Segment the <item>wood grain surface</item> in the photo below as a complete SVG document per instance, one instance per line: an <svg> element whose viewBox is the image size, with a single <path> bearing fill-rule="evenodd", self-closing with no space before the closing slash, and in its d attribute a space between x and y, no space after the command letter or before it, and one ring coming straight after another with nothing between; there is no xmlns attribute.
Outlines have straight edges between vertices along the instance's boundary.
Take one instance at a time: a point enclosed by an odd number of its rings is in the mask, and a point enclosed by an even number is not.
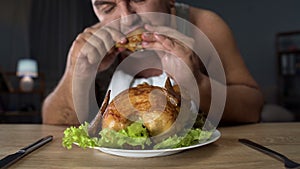
<svg viewBox="0 0 300 169"><path fill-rule="evenodd" d="M238 142L238 138L246 138L254 141L283 154L300 163L300 123L258 123L260 124L245 125L229 127L222 127L218 129L221 133L221 138L214 143L201 147L184 151L180 153L164 157L142 158L128 158L109 155L93 149L82 149L75 146L70 150L65 149L61 145L63 133L65 126L36 125L16 125L0 124L0 131L1 136L0 143L0 159L11 153L15 152L19 149L47 135L54 135L53 141L33 152L11 166L11 168L33 168L46 169L51 168L55 169L64 168L104 168L115 169L120 168L129 169L138 168L164 169L168 168L173 169L181 168L188 169L235 169L239 168L246 169L251 169L284 168L282 163L271 157L250 148Z"/></svg>

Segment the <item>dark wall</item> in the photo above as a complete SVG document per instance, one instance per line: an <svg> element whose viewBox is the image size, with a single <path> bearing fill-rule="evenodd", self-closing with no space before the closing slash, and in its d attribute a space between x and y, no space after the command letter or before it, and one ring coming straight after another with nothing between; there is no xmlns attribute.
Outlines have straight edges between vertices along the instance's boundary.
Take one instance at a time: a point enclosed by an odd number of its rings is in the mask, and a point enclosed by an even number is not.
<svg viewBox="0 0 300 169"><path fill-rule="evenodd" d="M16 63L17 59L21 57L26 57L30 54L29 47L29 33L28 35L29 27L29 18L30 14L31 0L21 0L23 1L15 0L1 0L0 3L0 40L0 65L4 70L15 71Z"/></svg>
<svg viewBox="0 0 300 169"><path fill-rule="evenodd" d="M276 64L277 64L274 42L276 33L281 31L300 30L300 24L299 20L300 12L299 8L300 4L300 0L254 0L250 1L234 0L215 1L209 0L178 0L178 2L184 2L199 7L206 8L212 10L221 16L229 25L233 31L236 40L245 61L251 72L264 91L267 102L275 102L277 87L277 78L276 74L277 70ZM30 12L33 0L0 0L0 35L1 39L0 44L0 66L8 71L14 71L16 68L17 59L30 56L29 31ZM49 91L55 86L63 71L65 63L54 63L49 60L42 65L44 73L49 75L47 91ZM67 50L62 50L59 57L66 57ZM72 40L65 43L69 46ZM56 68L50 69L46 69L47 66ZM84 28L78 28L79 33ZM44 56L34 56L39 59ZM49 59L54 56L50 56L45 57ZM52 0L55 1L62 1L60 0Z"/></svg>
<svg viewBox="0 0 300 169"><path fill-rule="evenodd" d="M258 82L263 90L264 91L267 102L276 102L277 80L277 57L275 51L275 36L277 32L287 31L300 30L300 22L299 18L300 14L300 0L253 0L249 1L243 0L226 0L222 1L204 0L178 0L178 2L183 2L195 6L212 10L221 16L229 25L233 32L240 50L247 65L254 77Z"/></svg>
<svg viewBox="0 0 300 169"><path fill-rule="evenodd" d="M21 58L32 58L37 60L39 65L39 71L45 73L46 83L46 93L50 93L57 84L63 73L65 68L68 51L73 41L80 32L82 32L85 27L90 26L96 22L97 20L92 10L91 2L87 0L18 0L0 0L0 9L1 13L0 18L0 54L0 66L3 70L12 72L16 71L17 61Z"/></svg>

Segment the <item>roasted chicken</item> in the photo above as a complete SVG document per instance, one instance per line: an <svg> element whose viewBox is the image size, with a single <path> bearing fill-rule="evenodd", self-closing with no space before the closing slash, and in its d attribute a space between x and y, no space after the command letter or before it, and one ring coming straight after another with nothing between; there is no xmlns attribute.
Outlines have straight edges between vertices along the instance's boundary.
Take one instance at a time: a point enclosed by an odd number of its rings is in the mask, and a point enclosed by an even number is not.
<svg viewBox="0 0 300 169"><path fill-rule="evenodd" d="M160 141L168 136L174 133L183 128L182 122L186 120L184 120L179 123L179 125L174 126L174 123L179 114L181 107L180 108L181 102L178 87L172 87L169 78L168 78L165 85L165 89L157 86L152 86L146 83L138 85L137 87L130 88L118 94L108 105L110 92L108 92L106 97L98 113L91 123L88 130L89 135L97 137L101 129L108 128L113 130L118 131L125 128L135 121L141 121L148 131L151 137L156 137L157 141ZM187 119L188 115L184 118Z"/></svg>

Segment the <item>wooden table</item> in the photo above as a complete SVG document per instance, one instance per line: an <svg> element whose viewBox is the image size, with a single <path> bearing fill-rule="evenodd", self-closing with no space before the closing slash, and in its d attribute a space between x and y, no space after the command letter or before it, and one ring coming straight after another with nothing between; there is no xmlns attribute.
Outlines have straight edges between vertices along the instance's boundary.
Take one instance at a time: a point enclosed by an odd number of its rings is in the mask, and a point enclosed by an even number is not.
<svg viewBox="0 0 300 169"><path fill-rule="evenodd" d="M65 127L60 126L38 125L0 125L0 132L1 136L0 145L0 158L14 152L46 135L54 135L54 140L46 145L28 155L10 167L13 168L37 168L41 169L52 168L107 168L111 169L120 168L128 169L137 168L149 168L153 169L162 168L207 169L235 169L239 168L246 169L251 169L284 168L282 163L262 153L256 151L238 142L238 138L247 138L262 144L274 150L278 151L299 162L300 162L300 123L259 123L261 124L246 125L230 127L223 127L218 129L222 134L221 138L214 143L201 147L189 150L173 155L163 157L145 158L129 158L121 157L105 154L96 150L90 149L81 149L75 146L70 151L61 146L61 141Z"/></svg>

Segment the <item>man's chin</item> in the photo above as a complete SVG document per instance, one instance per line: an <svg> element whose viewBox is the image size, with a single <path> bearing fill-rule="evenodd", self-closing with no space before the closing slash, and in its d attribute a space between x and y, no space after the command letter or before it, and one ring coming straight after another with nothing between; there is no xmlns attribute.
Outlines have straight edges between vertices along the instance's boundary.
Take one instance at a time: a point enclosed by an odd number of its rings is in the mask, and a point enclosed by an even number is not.
<svg viewBox="0 0 300 169"><path fill-rule="evenodd" d="M138 73L135 77L138 78L149 78L154 76L158 76L162 74L162 70L156 69L147 69L145 70L144 70Z"/></svg>
<svg viewBox="0 0 300 169"><path fill-rule="evenodd" d="M128 69L129 72L135 72L139 70L143 70L141 71L134 76L137 78L148 78L154 76L158 76L162 74L162 67L161 62L159 58L155 53L154 51L149 50L145 50L142 52L136 51L138 52L132 52L128 50L122 51L119 55L120 62L125 61L126 58L127 59L126 62L128 64L132 63L132 66L129 66L125 68ZM151 67L153 68L148 68Z"/></svg>
<svg viewBox="0 0 300 169"><path fill-rule="evenodd" d="M142 57L147 57L145 56L149 54L145 52L141 53L142 51L137 51L133 52L127 49L122 48L124 49L123 50L121 49L119 56L119 57L121 60L122 61L128 57L129 55L131 58L142 59L144 58Z"/></svg>

